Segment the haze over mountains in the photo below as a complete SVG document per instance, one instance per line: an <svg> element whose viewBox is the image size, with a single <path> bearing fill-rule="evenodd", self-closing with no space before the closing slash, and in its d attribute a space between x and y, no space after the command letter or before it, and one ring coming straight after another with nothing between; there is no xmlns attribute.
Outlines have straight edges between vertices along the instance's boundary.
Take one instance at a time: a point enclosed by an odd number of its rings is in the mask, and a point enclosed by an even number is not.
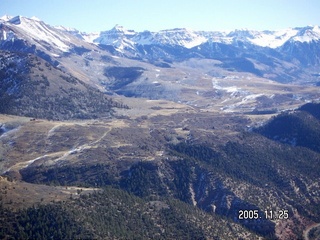
<svg viewBox="0 0 320 240"><path fill-rule="evenodd" d="M127 30L121 26L98 33L86 33L62 26L53 27L35 18L3 16L0 21L0 174L1 193L0 220L0 238L61 239L79 238L112 239L267 239L301 239L304 235L313 240L319 238L320 208L320 156L319 123L320 31L318 26L299 27L274 31L236 30L229 32L194 31L186 29L173 29L156 32ZM247 211L245 217L240 217L240 211Z"/></svg>

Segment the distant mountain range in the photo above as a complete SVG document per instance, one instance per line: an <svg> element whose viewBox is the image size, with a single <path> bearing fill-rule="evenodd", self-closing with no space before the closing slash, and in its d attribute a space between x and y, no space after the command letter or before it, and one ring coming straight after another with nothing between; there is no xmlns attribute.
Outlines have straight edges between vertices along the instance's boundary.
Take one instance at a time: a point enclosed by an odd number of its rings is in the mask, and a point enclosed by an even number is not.
<svg viewBox="0 0 320 240"><path fill-rule="evenodd" d="M195 31L184 28L179 28L164 30L157 32L151 32L147 30L142 32L137 32L133 30L126 30L123 26L117 25L110 30L104 31L97 33L88 33L82 32L76 29L59 26L53 28L70 33L88 42L92 43L116 46L118 48L139 45L175 45L187 48L192 48L207 42L212 42L229 44L233 44L239 41L262 47L267 47L275 49L281 47L287 43L297 42L304 43L316 42L320 40L320 30L319 26L311 26L290 28L279 30L266 30L262 31L243 29L237 29L233 31ZM27 32L31 34L35 34L41 32L52 32L45 37L52 40L57 37L47 25L39 19L35 18L29 18L20 16L12 17L6 15L0 18L1 24L9 26L15 25ZM69 47L60 42L61 51L67 51ZM6 31L2 31L2 40L10 39L11 35L6 37ZM64 38L67 42L69 39ZM63 36L61 40L63 41Z"/></svg>
<svg viewBox="0 0 320 240"><path fill-rule="evenodd" d="M305 67L319 65L320 61L319 54L320 28L317 26L297 27L274 31L260 31L244 29L229 32L213 31L195 31L183 28L164 30L157 32L144 31L142 32L137 32L133 30L128 30L121 26L117 25L110 30L104 31L97 33L85 33L75 29L66 28L62 26L54 27L48 25L36 18L28 18L20 16L13 17L3 16L0 21L1 25L0 36L0 48L4 50L22 48L27 41L30 47L35 47L38 51L45 52L49 50L55 52L48 54L55 58L62 53L69 53L80 47L84 48L88 48L87 44L91 43L98 45L110 46L114 52L120 55L133 58L162 59L172 60L196 57L220 59L230 57L239 57L252 58L268 65L272 58L293 62L297 62Z"/></svg>
<svg viewBox="0 0 320 240"><path fill-rule="evenodd" d="M183 28L178 28L153 32L148 31L136 32L133 30L128 30L121 26L117 25L109 31L104 31L94 34L95 33L90 34L82 33L74 29L68 29L61 27L59 28L82 37L86 41L100 44L113 45L120 49L127 47L132 47L135 45L175 45L184 47L189 49L203 44L207 42L215 43L234 44L240 41L245 43L263 47L267 47L275 49L281 47L289 42L294 42L309 43L313 41L319 41L320 37L320 28L317 26L312 26L291 28L275 31L258 31L245 29L235 30L230 32L214 31L195 31Z"/></svg>
<svg viewBox="0 0 320 240"><path fill-rule="evenodd" d="M130 97L143 97L151 99L165 99L197 106L208 106L216 103L211 101L218 100L221 108L230 111L236 107L246 105L242 111L255 109L259 106L266 106L266 103L258 103L255 107L248 104L248 99L266 102L263 96L267 98L269 108L261 110L274 111L278 104L278 99L292 102L318 99L308 91L299 96L288 88L278 87L274 91L274 84L270 80L280 83L286 83L313 86L319 86L320 68L320 28L316 26L311 26L274 31L237 30L231 32L205 31L194 31L186 29L173 29L156 32L136 32L117 25L113 29L96 33L85 33L61 26L53 27L36 18L29 18L20 16L12 17L5 16L0 19L0 50L6 52L13 52L21 54L32 54L43 59L47 64L92 87L109 94L118 94ZM247 82L267 82L276 96L284 94L286 97L275 97L271 94L266 94L266 89L251 88ZM230 86L230 81L219 83L229 78L242 80L237 81L236 86ZM7 86L9 90L15 86ZM19 58L14 58L19 63Z"/></svg>

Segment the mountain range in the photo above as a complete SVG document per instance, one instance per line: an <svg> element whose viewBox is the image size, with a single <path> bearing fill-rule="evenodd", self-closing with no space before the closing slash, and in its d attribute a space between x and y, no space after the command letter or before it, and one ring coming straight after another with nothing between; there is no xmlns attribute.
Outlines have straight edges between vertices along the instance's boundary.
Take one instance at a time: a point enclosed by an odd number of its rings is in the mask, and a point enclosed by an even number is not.
<svg viewBox="0 0 320 240"><path fill-rule="evenodd" d="M320 60L319 55L319 26L284 29L280 31L263 31L237 30L229 32L217 32L195 31L184 29L173 29L156 32L127 30L123 27L117 26L110 30L97 33L84 33L77 30L60 26L53 27L36 18L28 18L20 16L13 17L3 16L0 21L0 50L35 55L57 68L82 82L103 92L131 97L142 97L152 99L164 99L204 107L218 106L226 111L253 111L272 111L276 109L280 111L286 108L293 108L302 101L318 99L317 89L312 87L319 85ZM305 86L305 91L295 91L300 86ZM289 87L282 84L294 84ZM287 107L290 100L292 107ZM287 103L283 106L283 101Z"/></svg>
<svg viewBox="0 0 320 240"><path fill-rule="evenodd" d="M281 47L289 42L304 42L309 43L313 41L319 41L320 37L320 30L318 26L313 26L292 28L276 31L257 31L245 29L235 30L230 32L212 31L195 31L183 28L179 28L154 32L147 31L141 32L136 32L133 30L128 30L121 26L117 25L113 29L95 34L90 34L82 33L74 29L68 29L61 27L61 29L77 35L86 41L99 44L112 45L116 47L120 50L126 47L134 47L134 45L176 45L190 49L191 48L199 46L207 42L215 43L234 44L240 41L244 43L250 44L262 47L267 47L275 49Z"/></svg>
<svg viewBox="0 0 320 240"><path fill-rule="evenodd" d="M207 31L194 31L186 29L173 29L156 32L127 30L123 27L116 25L113 29L96 33L84 33L77 30L64 27L53 27L35 18L28 18L19 16L13 17L3 16L1 20L1 49L8 50L23 50L30 53L35 52L48 60L59 64L57 58L75 52L82 54L95 49L99 46L115 55L128 57L132 59L146 60L150 62L159 61L163 62L178 61L194 58L216 59L226 63L232 58L238 61L225 64L243 72L252 72L261 76L269 74L278 64L286 68L287 80L285 80L279 76L270 77L276 81L298 81L299 72L297 68L301 67L314 69L306 81L311 81L316 79L314 75L318 75L318 68L320 61L318 54L319 50L320 30L318 26L312 26L292 28L276 31L258 31L243 29L229 32Z"/></svg>

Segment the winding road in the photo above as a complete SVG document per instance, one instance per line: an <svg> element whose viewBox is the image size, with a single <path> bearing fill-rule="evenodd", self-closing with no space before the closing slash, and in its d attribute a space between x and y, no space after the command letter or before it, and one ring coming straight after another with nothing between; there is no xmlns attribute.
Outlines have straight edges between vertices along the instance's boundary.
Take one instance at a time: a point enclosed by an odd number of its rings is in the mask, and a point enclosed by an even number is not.
<svg viewBox="0 0 320 240"><path fill-rule="evenodd" d="M54 152L45 154L34 159L21 162L19 162L15 164L3 172L2 174L12 170L18 171L24 168L26 168L33 163L37 161L41 160L45 158L50 158L51 161L56 162L64 159L68 156L77 152L79 152L85 149L89 149L94 147L97 144L104 138L105 138L112 128L109 128L108 130L103 133L103 135L96 140L82 145L72 149L71 150ZM61 125L57 125L52 128L48 133L48 135L52 134L56 128L60 126Z"/></svg>

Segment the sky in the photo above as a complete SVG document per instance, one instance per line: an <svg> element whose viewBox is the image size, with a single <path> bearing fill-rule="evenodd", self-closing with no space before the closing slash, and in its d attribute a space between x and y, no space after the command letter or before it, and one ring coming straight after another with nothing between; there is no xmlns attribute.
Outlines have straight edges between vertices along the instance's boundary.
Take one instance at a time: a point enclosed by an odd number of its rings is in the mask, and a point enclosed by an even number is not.
<svg viewBox="0 0 320 240"><path fill-rule="evenodd" d="M310 25L320 25L320 0L157 0L159 1L151 0L0 0L0 17L4 15L15 16L19 15L27 17L31 17L35 16L48 24L55 26L61 25L67 27L75 28L81 31L89 33L109 30L117 24L122 26L127 29L131 29L137 31L142 31L146 30L153 31L176 28L186 28L194 30L214 31L242 29L259 30L278 30L290 27L302 27Z"/></svg>

